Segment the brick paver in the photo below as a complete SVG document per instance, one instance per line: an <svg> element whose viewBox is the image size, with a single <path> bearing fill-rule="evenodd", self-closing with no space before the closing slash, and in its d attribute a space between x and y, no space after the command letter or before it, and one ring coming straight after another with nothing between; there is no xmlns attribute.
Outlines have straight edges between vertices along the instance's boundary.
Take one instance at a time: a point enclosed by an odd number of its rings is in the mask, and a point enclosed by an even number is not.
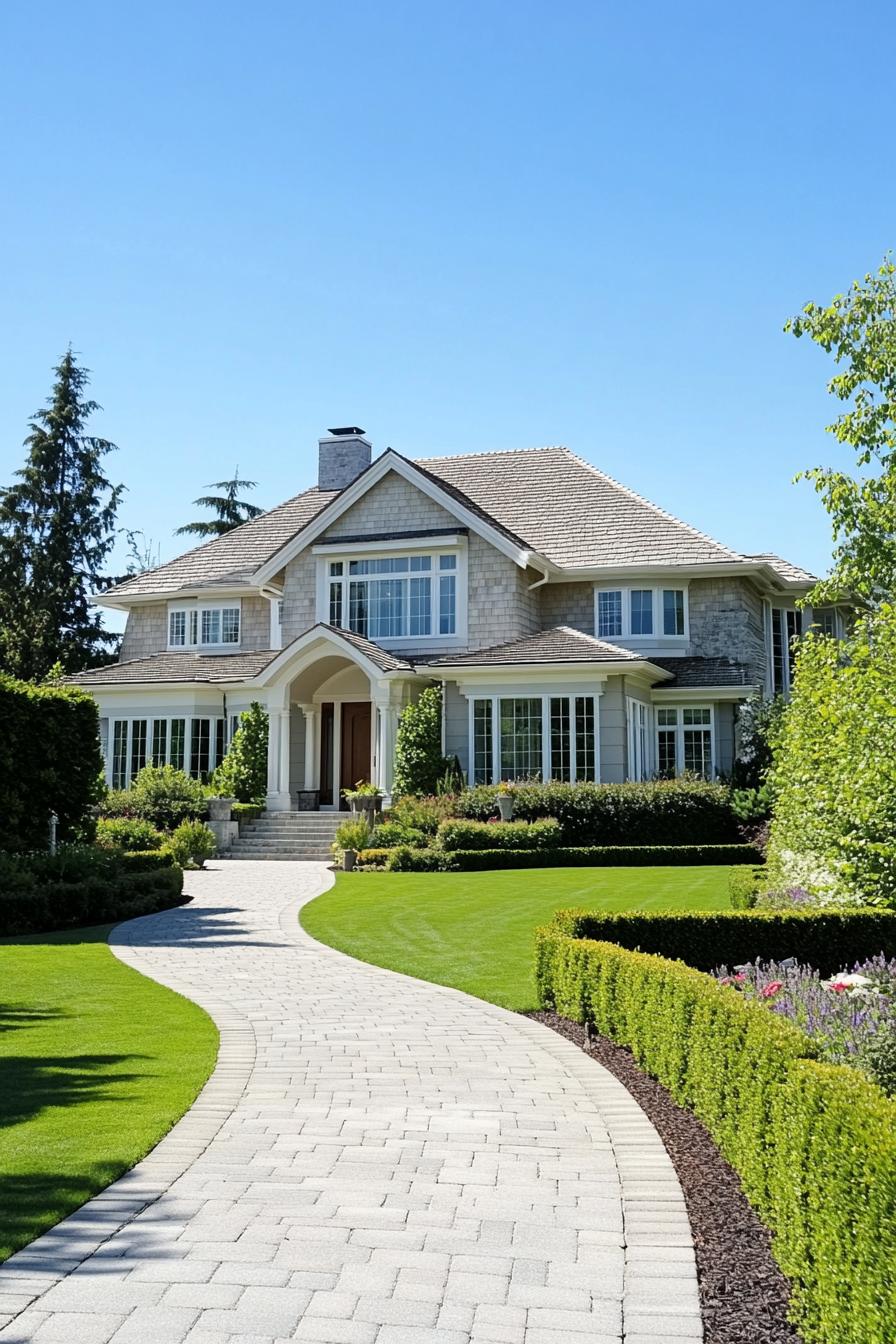
<svg viewBox="0 0 896 1344"><path fill-rule="evenodd" d="M218 1067L192 1110L135 1170L0 1268L0 1340L5 1344L280 1344L607 1344L702 1340L692 1242L680 1186L654 1129L622 1085L575 1047L536 1023L463 995L359 963L314 942L298 927L297 908L333 880L322 864L242 863L188 876L191 905L118 927L111 942L122 959L206 1007L222 1031Z"/></svg>

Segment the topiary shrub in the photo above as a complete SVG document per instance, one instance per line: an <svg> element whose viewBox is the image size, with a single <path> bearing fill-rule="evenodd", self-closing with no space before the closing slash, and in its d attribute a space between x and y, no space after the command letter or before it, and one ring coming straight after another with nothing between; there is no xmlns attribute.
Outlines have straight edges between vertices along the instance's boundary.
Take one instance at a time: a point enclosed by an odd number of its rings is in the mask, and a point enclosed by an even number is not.
<svg viewBox="0 0 896 1344"><path fill-rule="evenodd" d="M116 817L118 818L102 818L98 821L96 829L96 844L103 848L130 852L160 850L165 838L150 822L142 818Z"/></svg>
<svg viewBox="0 0 896 1344"><path fill-rule="evenodd" d="M48 848L50 813L58 817L57 840L90 839L93 827L92 807L101 798L103 765L99 740L99 721L96 703L85 691L69 686L35 686L0 673L0 850L19 851Z"/></svg>
<svg viewBox="0 0 896 1344"><path fill-rule="evenodd" d="M206 859L212 857L216 850L216 842L214 834L204 822L194 821L183 821L174 831L168 840L168 848L177 863L183 868L194 870L202 868Z"/></svg>
<svg viewBox="0 0 896 1344"><path fill-rule="evenodd" d="M391 849L401 845L406 845L417 848L423 848L427 842L427 836L422 830L387 819L376 827L375 834L376 845L383 849Z"/></svg>
<svg viewBox="0 0 896 1344"><path fill-rule="evenodd" d="M223 797L234 797L239 803L263 805L267 790L267 764L269 729L268 715L258 702L254 702L240 717L239 725L223 761L213 773L210 783L213 792Z"/></svg>
<svg viewBox="0 0 896 1344"><path fill-rule="evenodd" d="M450 820L441 823L437 831L436 844L449 851L498 850L544 851L556 848L560 842L561 830L559 822L553 817L534 822L482 822L463 820Z"/></svg>
<svg viewBox="0 0 896 1344"><path fill-rule="evenodd" d="M397 729L394 762L393 794L398 797L406 795L431 795L437 793L441 784L451 772L454 763L442 754L442 691L441 684L425 688L416 702L406 707L401 715Z"/></svg>

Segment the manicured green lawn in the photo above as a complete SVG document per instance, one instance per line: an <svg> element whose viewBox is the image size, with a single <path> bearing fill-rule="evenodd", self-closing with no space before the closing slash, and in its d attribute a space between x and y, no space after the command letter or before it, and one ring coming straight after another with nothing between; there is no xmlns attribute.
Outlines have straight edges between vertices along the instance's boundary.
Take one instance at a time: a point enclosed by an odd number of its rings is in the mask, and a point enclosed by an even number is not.
<svg viewBox="0 0 896 1344"><path fill-rule="evenodd" d="M605 910L708 910L729 908L728 867L549 869L454 874L338 874L335 887L302 909L302 926L313 936L360 959L438 983L450 985L511 1009L522 1010L536 1007L532 965L535 928L549 921L555 910L576 905Z"/></svg>
<svg viewBox="0 0 896 1344"><path fill-rule="evenodd" d="M219 1042L215 1025L200 1008L127 967L113 956L105 941L108 927L0 940L0 1261L61 1219L143 1157L187 1109L213 1067Z"/></svg>

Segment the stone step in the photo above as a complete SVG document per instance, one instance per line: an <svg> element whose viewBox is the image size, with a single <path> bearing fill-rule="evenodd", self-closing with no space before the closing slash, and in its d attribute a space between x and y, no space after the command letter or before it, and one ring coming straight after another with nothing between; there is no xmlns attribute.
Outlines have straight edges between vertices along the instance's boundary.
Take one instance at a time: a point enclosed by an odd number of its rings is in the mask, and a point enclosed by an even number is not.
<svg viewBox="0 0 896 1344"><path fill-rule="evenodd" d="M231 850L216 856L217 859L232 861L287 861L332 863L334 857L329 852L321 851L297 851L289 850L274 852L268 850L261 852L248 852L237 850Z"/></svg>

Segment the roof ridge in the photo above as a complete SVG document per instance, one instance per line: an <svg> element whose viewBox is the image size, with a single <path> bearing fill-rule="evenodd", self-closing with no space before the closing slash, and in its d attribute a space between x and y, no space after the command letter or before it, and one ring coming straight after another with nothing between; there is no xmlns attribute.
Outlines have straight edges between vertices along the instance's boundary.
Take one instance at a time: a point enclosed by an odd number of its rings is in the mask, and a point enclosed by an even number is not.
<svg viewBox="0 0 896 1344"><path fill-rule="evenodd" d="M538 453L560 450L569 451L562 445L540 445L530 447L516 448L490 449L474 452L451 454L441 454L428 458L416 458L406 459L417 465L434 461L451 461L477 459L487 457L508 456L513 454Z"/></svg>
<svg viewBox="0 0 896 1344"><path fill-rule="evenodd" d="M636 491L615 479L606 472L590 463L566 447L560 449L596 476L651 510L666 520L680 526L703 541L708 542L725 552L734 560L743 560L743 555L733 550L709 534L704 532L657 505Z"/></svg>

